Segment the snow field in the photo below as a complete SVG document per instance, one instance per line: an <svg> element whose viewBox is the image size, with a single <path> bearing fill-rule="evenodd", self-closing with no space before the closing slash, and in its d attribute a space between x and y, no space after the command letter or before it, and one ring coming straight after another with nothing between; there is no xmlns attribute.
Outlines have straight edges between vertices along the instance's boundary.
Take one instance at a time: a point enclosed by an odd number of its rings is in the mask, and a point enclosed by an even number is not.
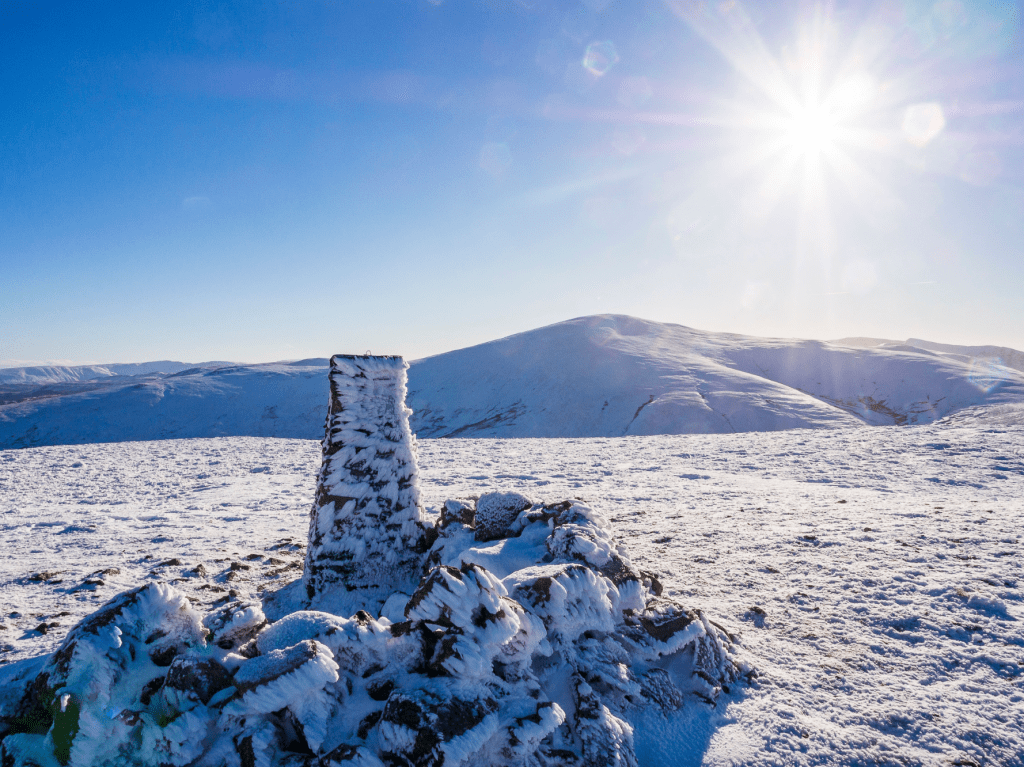
<svg viewBox="0 0 1024 767"><path fill-rule="evenodd" d="M1021 764L1024 750L1024 642L1020 534L1024 504L1024 430L963 425L730 435L568 440L426 440L419 443L421 488L430 511L447 499L503 488L539 499L584 498L613 523L637 566L660 573L667 594L701 608L739 636L761 675L753 687L723 696L716 709L690 702L675 716L647 715L637 722L637 748L642 764ZM315 441L227 438L0 451L0 513L3 550L1 639L7 661L54 649L68 628L117 592L153 579L168 579L205 609L235 591L240 599L298 577L319 456Z"/></svg>

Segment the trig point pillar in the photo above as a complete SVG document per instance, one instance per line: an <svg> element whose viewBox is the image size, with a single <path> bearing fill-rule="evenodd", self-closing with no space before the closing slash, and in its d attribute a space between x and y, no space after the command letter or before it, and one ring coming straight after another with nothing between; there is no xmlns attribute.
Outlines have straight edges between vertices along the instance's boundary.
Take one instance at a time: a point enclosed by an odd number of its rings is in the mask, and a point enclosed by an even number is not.
<svg viewBox="0 0 1024 767"><path fill-rule="evenodd" d="M311 518L303 581L309 598L322 606L353 610L365 607L395 591L414 588L418 579L425 531L420 500L414 442L408 419L412 411L405 407L407 363L400 356L336 355L330 359L330 401L322 449L322 461Z"/></svg>

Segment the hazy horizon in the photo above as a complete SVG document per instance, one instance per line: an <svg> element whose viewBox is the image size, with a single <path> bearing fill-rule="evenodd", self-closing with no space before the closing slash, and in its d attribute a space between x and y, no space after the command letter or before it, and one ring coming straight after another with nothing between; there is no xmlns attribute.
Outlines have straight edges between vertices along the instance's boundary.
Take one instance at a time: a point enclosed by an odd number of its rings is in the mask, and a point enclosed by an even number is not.
<svg viewBox="0 0 1024 767"><path fill-rule="evenodd" d="M270 359L192 360L166 358L147 360L90 360L84 361L62 360L0 360L0 369L28 367L94 366L149 363L163 361L185 362L195 364L207 364L213 362L224 362L228 364L266 364L278 362L286 363L309 359L329 359L333 354L360 353L352 349L339 349L334 351L300 357L294 357ZM1021 354L1021 350L996 344L947 344L943 341L930 338L909 338L903 339L862 336L847 336L843 338L819 339L798 339L792 338L783 340L809 340L830 343L840 343L844 341L874 341L894 343L902 343L912 340L923 341L929 344L969 347L979 347L992 346L1006 348ZM455 351L531 331L538 328L529 328L499 337L469 344L465 347L452 348L417 357L402 355L399 351L384 349L371 352L385 354L396 353L410 361L414 361ZM699 332L716 333L705 328L690 328ZM756 334L736 333L734 335L758 338ZM566 322L583 318L577 317L561 321ZM682 323L663 323L668 324L682 325ZM647 322L647 318L636 318Z"/></svg>

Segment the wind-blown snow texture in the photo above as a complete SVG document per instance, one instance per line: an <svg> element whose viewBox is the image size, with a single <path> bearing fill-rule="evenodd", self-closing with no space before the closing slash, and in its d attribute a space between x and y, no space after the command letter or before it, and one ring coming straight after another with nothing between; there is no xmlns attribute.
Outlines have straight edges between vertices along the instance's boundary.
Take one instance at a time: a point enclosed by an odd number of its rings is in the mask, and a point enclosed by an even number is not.
<svg viewBox="0 0 1024 767"><path fill-rule="evenodd" d="M421 489L428 512L438 513L445 498L462 497L485 485L550 498L581 496L611 519L637 567L656 572L668 596L704 609L740 638L761 674L755 685L722 696L716 709L690 700L676 713L634 717L636 753L643 765L850 765L1024 764L1024 599L1020 533L1024 519L1024 428L973 419L928 427L581 440L424 440L419 443ZM0 451L2 579L4 658L14 661L57 648L71 626L118 591L143 580L170 579L199 609L238 606L215 626L238 626L223 636L230 647L240 647L261 620L243 602L298 575L320 450L317 441L235 438ZM0 696L37 672L18 663L0 671Z"/></svg>
<svg viewBox="0 0 1024 767"><path fill-rule="evenodd" d="M617 315L602 315L577 319L410 363L409 380L412 431L422 437L566 437L728 432L925 423L953 414L971 414L978 408L1000 408L1024 424L1024 354L995 347L956 347L915 340L894 344L878 339L848 339L831 343L713 333ZM284 363L183 370L170 375L108 376L86 380L81 369L59 369L52 379L18 378L18 371L0 371L0 448L134 440L226 436L320 437L326 411L322 388L326 358Z"/></svg>
<svg viewBox="0 0 1024 767"><path fill-rule="evenodd" d="M411 593L394 592L404 604L396 621L359 610L351 617L304 609L309 604L282 596L295 590L288 586L271 597L277 621L269 625L259 603L228 603L203 619L180 592L164 583L151 583L119 595L77 625L40 669L35 658L15 665L0 688L0 738L0 762L18 767L37 764L25 754L75 767L186 767L301 765L335 767L346 763L458 767L521 766L637 767L632 716L654 708L665 714L677 711L691 694L711 705L728 685L754 673L737 655L735 638L701 612L663 595L658 579L637 570L598 514L578 501L535 505L527 504L503 529L476 536L474 504L450 500L433 530L434 545L415 560L422 577ZM356 366L342 381L374 376L390 390L403 366L392 360L335 361L335 367ZM316 597L328 597L332 588L376 607L378 589L326 580ZM368 541L389 526L363 530ZM496 566L494 572L474 562L479 556ZM496 494L501 506L512 494Z"/></svg>
<svg viewBox="0 0 1024 767"><path fill-rule="evenodd" d="M985 364L998 365L1024 372L1024 353L1010 348L990 345L976 346L966 346L937 343L913 338L902 341L859 337L834 340L833 344L853 347L895 349L908 347L912 350L937 352L949 357L980 366Z"/></svg>

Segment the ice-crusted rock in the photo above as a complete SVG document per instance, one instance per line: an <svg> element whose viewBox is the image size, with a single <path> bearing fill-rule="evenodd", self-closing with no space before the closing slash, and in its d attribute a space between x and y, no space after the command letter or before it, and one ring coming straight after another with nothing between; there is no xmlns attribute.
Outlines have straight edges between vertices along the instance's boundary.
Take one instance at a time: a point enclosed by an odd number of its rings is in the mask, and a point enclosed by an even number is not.
<svg viewBox="0 0 1024 767"><path fill-rule="evenodd" d="M636 767L637 763L633 745L633 727L611 712L591 686L585 681L577 680L574 689L576 706L575 723L582 754L582 763L591 767Z"/></svg>
<svg viewBox="0 0 1024 767"><path fill-rule="evenodd" d="M615 625L614 604L614 584L580 563L538 565L520 570L507 577L504 582L513 597L542 620L551 639L562 644L570 643L586 631L612 631Z"/></svg>
<svg viewBox="0 0 1024 767"><path fill-rule="evenodd" d="M130 748L135 727L148 712L140 699L154 681L163 678L177 654L206 646L200 617L185 597L171 587L161 584L150 584L119 595L72 629L31 686L24 708L48 713L50 720L46 746L61 763L79 766L114 763L123 748Z"/></svg>
<svg viewBox="0 0 1024 767"><path fill-rule="evenodd" d="M520 509L499 538L478 541L476 508L462 500L451 504L430 548L418 554L419 584L389 602L390 619L359 610L348 616L301 608L269 624L258 603L232 602L201 618L173 588L155 584L121 595L74 629L59 652L32 674L13 674L11 683L28 684L23 711L47 722L48 734L13 734L0 746L11 764L31 764L24 755L41 749L57 763L129 765L311 767L418 765L445 767L488 765L579 765L583 767L631 767L636 764L631 717L636 708L651 705L668 712L710 701L751 669L738 657L735 637L703 613L664 596L655 577L637 570L601 516L586 503L574 500Z"/></svg>
<svg viewBox="0 0 1024 767"><path fill-rule="evenodd" d="M409 410L405 406L407 364L400 357L335 355L331 360L329 409L322 448L323 456L311 518L303 581L309 598L330 606L376 607L393 591L414 587L426 541L427 526L421 509L414 442L408 423Z"/></svg>
<svg viewBox="0 0 1024 767"><path fill-rule="evenodd" d="M499 720L495 713L498 708L497 702L491 699L463 700L442 687L393 692L389 697L377 727L382 756L389 763L421 765L428 767L464 764L473 754L478 752L499 729Z"/></svg>
<svg viewBox="0 0 1024 767"><path fill-rule="evenodd" d="M475 511L476 536L479 541L488 541L507 536L510 527L522 511L530 508L533 504L529 499L519 493L509 492L493 492L482 495L477 501Z"/></svg>
<svg viewBox="0 0 1024 767"><path fill-rule="evenodd" d="M442 630L429 663L434 674L447 673L465 680L481 679L491 675L495 658L505 644L521 631L520 611L516 610L502 583L480 566L465 565L459 569L441 565L424 579L406 607L406 617L415 623L433 625Z"/></svg>
<svg viewBox="0 0 1024 767"><path fill-rule="evenodd" d="M162 694L165 701L177 711L183 711L198 704L207 705L215 695L233 684L231 674L223 665L213 658L190 654L178 656L172 662L162 683ZM147 696L148 691L144 691L140 699L144 704L148 703Z"/></svg>
<svg viewBox="0 0 1024 767"><path fill-rule="evenodd" d="M446 528L449 524L456 523L475 529L475 505L469 500L447 500L442 506L436 526L439 530Z"/></svg>
<svg viewBox="0 0 1024 767"><path fill-rule="evenodd" d="M317 750L326 736L326 728L333 702L324 689L327 684L338 681L338 667L329 648L314 640L303 640L285 650L275 650L246 661L239 667L234 676L234 683L242 697L225 706L224 717L229 721L234 719L242 723L243 728L252 715L264 715L288 709L302 728L303 739L310 749ZM257 716L257 726L253 736L264 729L264 722Z"/></svg>
<svg viewBox="0 0 1024 767"><path fill-rule="evenodd" d="M328 648L332 653L343 678L347 678L349 687L386 668L393 674L409 668L419 663L421 647L418 641L405 635L396 636L389 627L361 611L350 619L314 611L299 611L268 627L257 639L257 646L262 654L289 646L303 639L312 639Z"/></svg>
<svg viewBox="0 0 1024 767"><path fill-rule="evenodd" d="M238 651L254 638L261 628L268 624L260 602L246 601L239 601L227 604L203 618L203 624L209 631L209 640L222 649Z"/></svg>

